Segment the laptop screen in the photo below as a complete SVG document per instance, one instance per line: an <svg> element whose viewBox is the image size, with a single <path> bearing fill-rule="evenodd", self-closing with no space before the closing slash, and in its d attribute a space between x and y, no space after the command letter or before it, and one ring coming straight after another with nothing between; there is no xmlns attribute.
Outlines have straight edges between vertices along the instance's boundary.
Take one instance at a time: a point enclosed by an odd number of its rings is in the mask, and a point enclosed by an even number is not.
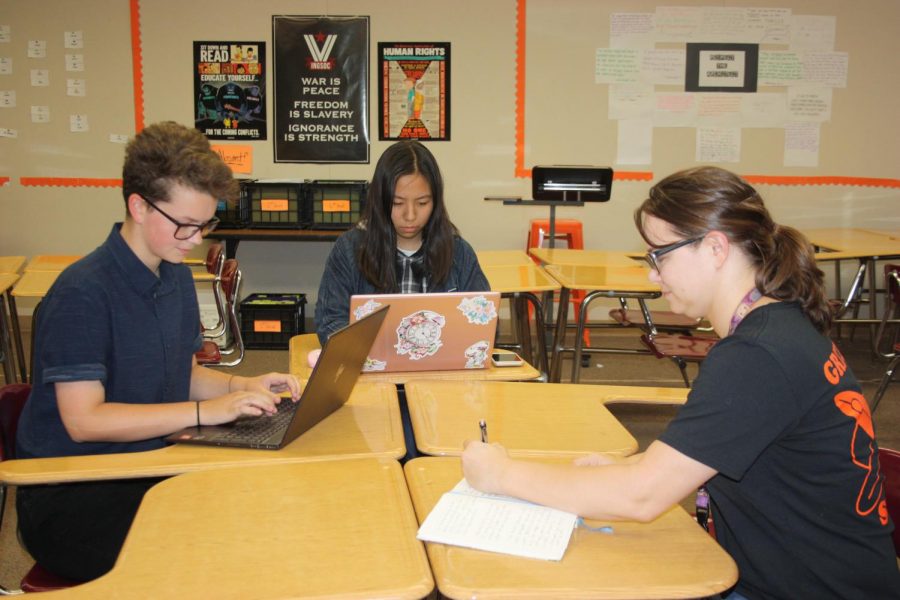
<svg viewBox="0 0 900 600"><path fill-rule="evenodd" d="M391 306L390 311L370 351L363 370L393 372L480 369L488 366L496 335L500 297L499 292L450 292L426 294L388 294L356 295L351 298L350 311L350 323L354 322L383 306Z"/></svg>

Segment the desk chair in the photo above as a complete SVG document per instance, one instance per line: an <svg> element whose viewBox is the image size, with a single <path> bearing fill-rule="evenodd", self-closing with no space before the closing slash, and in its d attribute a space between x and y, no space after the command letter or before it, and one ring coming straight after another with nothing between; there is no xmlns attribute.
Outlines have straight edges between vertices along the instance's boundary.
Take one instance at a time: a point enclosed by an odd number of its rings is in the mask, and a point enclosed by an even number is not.
<svg viewBox="0 0 900 600"><path fill-rule="evenodd" d="M705 359L714 344L718 341L718 337L706 337L670 334L652 332L641 335L641 342L658 358L669 358L678 366L686 387L690 388L690 381L687 372L687 362L693 362L698 363Z"/></svg>
<svg viewBox="0 0 900 600"><path fill-rule="evenodd" d="M829 304L833 314L834 321L836 325L835 330L838 338L840 336L840 328L842 323L851 324L858 318L861 303L866 301L862 298L867 267L866 261L861 261L847 294L845 298L838 298L829 300ZM848 319L843 319L847 312L852 310L852 318ZM851 341L853 336L852 335L854 330L851 330Z"/></svg>
<svg viewBox="0 0 900 600"><path fill-rule="evenodd" d="M223 293L227 318L225 335L231 334L231 344L227 347L222 349L213 341L204 341L203 346L195 355L200 365L230 367L238 365L244 358L245 348L241 334L239 318L237 313L239 305L238 301L241 279L241 273L236 259L227 259L223 268L221 286ZM223 360L223 355L232 355L236 355L230 360Z"/></svg>
<svg viewBox="0 0 900 600"><path fill-rule="evenodd" d="M672 331L687 334L692 330L710 331L711 327L704 327L702 319L689 317L669 311L652 311L652 324L657 330ZM623 327L638 327L644 329L648 329L646 317L641 309L628 309L625 299L620 299L621 307L609 310L609 317Z"/></svg>
<svg viewBox="0 0 900 600"><path fill-rule="evenodd" d="M0 388L0 460L15 458L15 443L18 420L22 410L29 396L31 388L30 384L22 383L20 384L9 384ZM21 590L10 590L0 586L0 595L15 595L24 592L40 592L61 589L77 585L77 583L59 577L43 568L39 564L35 564L23 578L20 584ZM3 511L6 501L6 485L0 482L0 526L2 526Z"/></svg>
<svg viewBox="0 0 900 600"><path fill-rule="evenodd" d="M212 279L199 279L197 283L209 282L211 284L217 315L217 322L211 327L203 327L203 334L205 339L213 339L224 335L227 328L227 313L225 300L221 285L221 280L225 259L224 243L214 243L209 245L206 260L194 259L186 259L183 263L193 268L203 268Z"/></svg>
<svg viewBox="0 0 900 600"><path fill-rule="evenodd" d="M895 358L896 350L891 351L900 340L900 326L897 325L900 318L900 264L886 264L884 268L884 275L886 291L886 301L883 316L877 327L873 343L873 350L879 356L885 358ZM887 341L886 347L887 351L884 351L885 341Z"/></svg>
<svg viewBox="0 0 900 600"><path fill-rule="evenodd" d="M897 557L900 558L900 451L886 448L879 448L879 460L881 471L884 477L885 495L889 514L895 526L892 537Z"/></svg>

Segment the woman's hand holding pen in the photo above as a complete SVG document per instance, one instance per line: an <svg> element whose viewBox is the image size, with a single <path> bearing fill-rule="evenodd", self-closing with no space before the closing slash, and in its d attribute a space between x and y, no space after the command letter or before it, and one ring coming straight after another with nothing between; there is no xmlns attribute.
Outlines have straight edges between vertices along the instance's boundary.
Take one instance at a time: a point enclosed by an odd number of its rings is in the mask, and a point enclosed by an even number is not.
<svg viewBox="0 0 900 600"><path fill-rule="evenodd" d="M462 456L462 462L464 477L471 486L483 492L501 494L503 474L510 463L510 459L505 449L498 443L491 444L474 441L467 441L464 445L464 450Z"/></svg>

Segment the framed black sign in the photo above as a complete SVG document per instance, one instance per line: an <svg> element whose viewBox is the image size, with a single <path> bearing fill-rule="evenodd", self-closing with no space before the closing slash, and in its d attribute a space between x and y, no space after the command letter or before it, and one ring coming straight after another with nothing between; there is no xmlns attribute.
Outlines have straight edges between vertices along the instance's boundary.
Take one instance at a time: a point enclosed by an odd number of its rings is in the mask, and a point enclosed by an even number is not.
<svg viewBox="0 0 900 600"><path fill-rule="evenodd" d="M686 48L686 69L685 92L732 92L755 93L757 89L759 50L758 44L687 43Z"/></svg>

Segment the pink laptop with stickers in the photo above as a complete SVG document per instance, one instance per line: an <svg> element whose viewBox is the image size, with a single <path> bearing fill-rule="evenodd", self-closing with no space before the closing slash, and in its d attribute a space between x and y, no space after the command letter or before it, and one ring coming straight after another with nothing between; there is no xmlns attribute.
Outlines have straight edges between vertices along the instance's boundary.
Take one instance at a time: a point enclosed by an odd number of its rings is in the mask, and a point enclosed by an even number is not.
<svg viewBox="0 0 900 600"><path fill-rule="evenodd" d="M350 306L350 324L383 306L391 306L363 367L363 372L389 372L436 371L486 368L489 364L497 329L500 292L449 292L425 294L380 294L352 296Z"/></svg>

